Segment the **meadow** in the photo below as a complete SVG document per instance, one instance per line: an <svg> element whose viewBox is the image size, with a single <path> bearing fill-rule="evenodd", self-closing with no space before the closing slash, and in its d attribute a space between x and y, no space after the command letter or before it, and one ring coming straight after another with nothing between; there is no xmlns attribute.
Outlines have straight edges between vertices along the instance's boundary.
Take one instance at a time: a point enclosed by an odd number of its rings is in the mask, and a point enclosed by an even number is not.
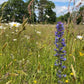
<svg viewBox="0 0 84 84"><path fill-rule="evenodd" d="M24 27L21 25L18 27L14 27L10 28L10 26L5 24L0 24L6 29L0 29L0 84L58 84L57 81L56 70L56 66L54 65L56 58L54 55L56 53L54 50L56 47L54 43L55 41L55 37L56 25L46 24L45 25L41 24L26 24L25 28L20 33L20 30ZM66 46L64 49L66 50L66 56L64 56L68 59L63 63L66 65L66 69L64 71L66 74L67 76L62 80L66 83L63 84L84 84L84 38L80 39L77 38L77 35L80 35L84 37L84 25L75 25L71 23L67 25L64 25L65 29L65 33L63 37L65 38ZM68 82L65 81L67 80Z"/></svg>

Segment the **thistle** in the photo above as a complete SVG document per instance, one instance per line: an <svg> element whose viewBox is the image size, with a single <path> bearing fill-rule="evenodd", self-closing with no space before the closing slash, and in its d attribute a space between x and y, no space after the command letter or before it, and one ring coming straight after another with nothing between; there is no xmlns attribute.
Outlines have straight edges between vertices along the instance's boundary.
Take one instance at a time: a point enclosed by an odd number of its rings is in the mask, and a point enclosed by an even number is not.
<svg viewBox="0 0 84 84"><path fill-rule="evenodd" d="M65 55L66 51L62 49L66 46L65 43L65 39L63 38L64 32L64 27L62 22L58 22L56 26L57 31L55 33L55 40L56 50L55 48L56 54L53 56L56 56L56 60L55 65L57 68L57 74L56 74L58 79L58 83L60 84L64 84L63 83L62 79L67 76L65 75L67 74L63 74L63 70L67 67L63 65L63 61L64 61L67 59L64 57L66 54Z"/></svg>

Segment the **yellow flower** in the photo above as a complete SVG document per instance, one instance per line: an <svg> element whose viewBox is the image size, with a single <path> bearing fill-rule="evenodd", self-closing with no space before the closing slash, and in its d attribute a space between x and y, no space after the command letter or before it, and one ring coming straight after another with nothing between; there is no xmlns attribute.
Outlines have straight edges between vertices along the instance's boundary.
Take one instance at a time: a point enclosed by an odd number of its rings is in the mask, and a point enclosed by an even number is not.
<svg viewBox="0 0 84 84"><path fill-rule="evenodd" d="M51 65L51 68L53 68L53 65Z"/></svg>
<svg viewBox="0 0 84 84"><path fill-rule="evenodd" d="M79 53L80 56L84 56L84 53L80 52Z"/></svg>
<svg viewBox="0 0 84 84"><path fill-rule="evenodd" d="M73 76L73 73L70 73L71 76Z"/></svg>
<svg viewBox="0 0 84 84"><path fill-rule="evenodd" d="M0 53L0 56L2 56L2 53Z"/></svg>
<svg viewBox="0 0 84 84"><path fill-rule="evenodd" d="M6 67L7 69L7 64Z"/></svg>
<svg viewBox="0 0 84 84"><path fill-rule="evenodd" d="M14 27L18 26L16 25L18 24L13 24Z"/></svg>
<svg viewBox="0 0 84 84"><path fill-rule="evenodd" d="M67 83L70 81L66 80L64 81Z"/></svg>
<svg viewBox="0 0 84 84"><path fill-rule="evenodd" d="M37 83L36 79L35 81L34 79L34 83Z"/></svg>
<svg viewBox="0 0 84 84"><path fill-rule="evenodd" d="M16 61L16 59L13 60Z"/></svg>
<svg viewBox="0 0 84 84"><path fill-rule="evenodd" d="M69 54L69 56L72 56L72 54Z"/></svg>

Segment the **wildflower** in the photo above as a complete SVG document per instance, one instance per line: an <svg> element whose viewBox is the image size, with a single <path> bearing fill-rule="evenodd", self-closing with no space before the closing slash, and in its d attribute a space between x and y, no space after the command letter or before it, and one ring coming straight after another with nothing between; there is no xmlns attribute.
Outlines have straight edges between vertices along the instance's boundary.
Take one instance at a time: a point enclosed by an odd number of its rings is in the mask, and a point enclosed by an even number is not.
<svg viewBox="0 0 84 84"><path fill-rule="evenodd" d="M10 33L14 34L14 32L12 32Z"/></svg>
<svg viewBox="0 0 84 84"><path fill-rule="evenodd" d="M72 54L69 54L69 56L72 56Z"/></svg>
<svg viewBox="0 0 84 84"><path fill-rule="evenodd" d="M10 17L10 15L7 15L7 17Z"/></svg>
<svg viewBox="0 0 84 84"><path fill-rule="evenodd" d="M37 83L36 79L35 81L34 79L34 83Z"/></svg>
<svg viewBox="0 0 84 84"><path fill-rule="evenodd" d="M32 27L35 26L31 24Z"/></svg>
<svg viewBox="0 0 84 84"><path fill-rule="evenodd" d="M16 59L13 60L16 61Z"/></svg>
<svg viewBox="0 0 84 84"><path fill-rule="evenodd" d="M6 22L5 25L8 25Z"/></svg>
<svg viewBox="0 0 84 84"><path fill-rule="evenodd" d="M2 56L2 53L0 53L0 56Z"/></svg>
<svg viewBox="0 0 84 84"><path fill-rule="evenodd" d="M24 37L28 40L30 39L30 36L25 35Z"/></svg>
<svg viewBox="0 0 84 84"><path fill-rule="evenodd" d="M10 27L18 27L22 24L15 22L11 22L9 23Z"/></svg>
<svg viewBox="0 0 84 84"><path fill-rule="evenodd" d="M38 42L35 43L38 44Z"/></svg>
<svg viewBox="0 0 84 84"><path fill-rule="evenodd" d="M40 31L36 31L37 34L41 34L41 32Z"/></svg>
<svg viewBox="0 0 84 84"><path fill-rule="evenodd" d="M80 56L84 56L84 53L80 52L79 53Z"/></svg>
<svg viewBox="0 0 84 84"><path fill-rule="evenodd" d="M66 46L65 41L65 40L66 39L62 38L64 34L64 28L63 23L59 22L58 22L56 26L57 32L55 32L55 37L56 35L55 40L56 49L53 49L57 52L55 53L57 54L53 55L57 57L56 63L55 61L55 66L58 67L57 70L57 74L56 74L58 78L58 83L61 83L62 82L62 78L67 76L65 75L67 74L63 74L63 70L67 67L65 66L64 66L62 62L67 60L66 59L64 56L67 54L65 54L66 52L67 51L63 50L63 46L64 48Z"/></svg>
<svg viewBox="0 0 84 84"><path fill-rule="evenodd" d="M17 41L17 39L13 39L13 41Z"/></svg>
<svg viewBox="0 0 84 84"><path fill-rule="evenodd" d="M0 26L0 29L3 29L3 26Z"/></svg>
<svg viewBox="0 0 84 84"><path fill-rule="evenodd" d="M73 73L70 73L71 76L73 76Z"/></svg>
<svg viewBox="0 0 84 84"><path fill-rule="evenodd" d="M83 36L78 35L77 38L78 39L82 40L83 38Z"/></svg>
<svg viewBox="0 0 84 84"><path fill-rule="evenodd" d="M70 81L66 80L64 81L67 83Z"/></svg>
<svg viewBox="0 0 84 84"><path fill-rule="evenodd" d="M15 31L16 32L18 32L17 28Z"/></svg>
<svg viewBox="0 0 84 84"><path fill-rule="evenodd" d="M45 16L48 18L50 18L50 16L48 15Z"/></svg>

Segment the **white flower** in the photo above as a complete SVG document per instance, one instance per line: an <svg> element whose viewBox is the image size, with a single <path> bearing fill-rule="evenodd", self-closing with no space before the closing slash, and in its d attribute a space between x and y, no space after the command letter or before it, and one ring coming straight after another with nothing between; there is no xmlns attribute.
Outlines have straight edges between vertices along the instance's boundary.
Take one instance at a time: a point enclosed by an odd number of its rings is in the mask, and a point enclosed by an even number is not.
<svg viewBox="0 0 84 84"><path fill-rule="evenodd" d="M5 25L8 25L6 22Z"/></svg>
<svg viewBox="0 0 84 84"><path fill-rule="evenodd" d="M13 39L13 41L17 41L17 39Z"/></svg>
<svg viewBox="0 0 84 84"><path fill-rule="evenodd" d="M32 23L31 26L33 26Z"/></svg>
<svg viewBox="0 0 84 84"><path fill-rule="evenodd" d="M78 35L77 38L78 39L82 40L83 38L83 36Z"/></svg>
<svg viewBox="0 0 84 84"><path fill-rule="evenodd" d="M28 39L26 40L30 39L30 36L25 35L24 37Z"/></svg>
<svg viewBox="0 0 84 84"><path fill-rule="evenodd" d="M29 37L28 35L27 40L30 39L30 35Z"/></svg>
<svg viewBox="0 0 84 84"><path fill-rule="evenodd" d="M9 23L10 27L18 27L22 24L15 22L11 22Z"/></svg>
<svg viewBox="0 0 84 84"><path fill-rule="evenodd" d="M7 19L4 19L4 21L7 21Z"/></svg>
<svg viewBox="0 0 84 84"><path fill-rule="evenodd" d="M14 32L11 33L14 34Z"/></svg>
<svg viewBox="0 0 84 84"><path fill-rule="evenodd" d="M37 56L40 57L40 54Z"/></svg>
<svg viewBox="0 0 84 84"><path fill-rule="evenodd" d="M2 28L5 30L6 28L7 27Z"/></svg>
<svg viewBox="0 0 84 84"><path fill-rule="evenodd" d="M0 29L3 29L3 26L0 26Z"/></svg>
<svg viewBox="0 0 84 84"><path fill-rule="evenodd" d="M7 17L10 17L10 15L7 15Z"/></svg>
<svg viewBox="0 0 84 84"><path fill-rule="evenodd" d="M50 16L48 15L45 16L48 18L50 18Z"/></svg>
<svg viewBox="0 0 84 84"><path fill-rule="evenodd" d="M4 20L1 20L1 22L4 22Z"/></svg>
<svg viewBox="0 0 84 84"><path fill-rule="evenodd" d="M16 32L18 32L17 28L15 31Z"/></svg>
<svg viewBox="0 0 84 84"><path fill-rule="evenodd" d="M36 31L37 34L41 34L41 32L40 31Z"/></svg>

